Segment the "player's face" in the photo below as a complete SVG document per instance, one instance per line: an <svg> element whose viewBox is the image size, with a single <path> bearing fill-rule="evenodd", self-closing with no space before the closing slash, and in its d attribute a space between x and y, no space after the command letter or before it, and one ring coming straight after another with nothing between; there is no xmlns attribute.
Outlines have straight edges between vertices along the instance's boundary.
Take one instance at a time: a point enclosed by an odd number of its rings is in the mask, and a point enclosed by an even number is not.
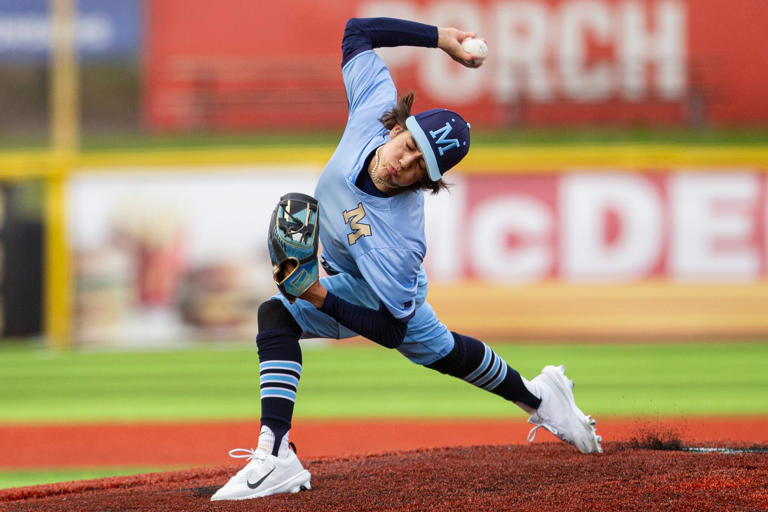
<svg viewBox="0 0 768 512"><path fill-rule="evenodd" d="M410 131L397 126L391 131L391 140L382 147L379 156L379 164L375 174L381 181L374 179L374 182L385 183L391 189L407 188L415 183L428 179L426 163Z"/></svg>

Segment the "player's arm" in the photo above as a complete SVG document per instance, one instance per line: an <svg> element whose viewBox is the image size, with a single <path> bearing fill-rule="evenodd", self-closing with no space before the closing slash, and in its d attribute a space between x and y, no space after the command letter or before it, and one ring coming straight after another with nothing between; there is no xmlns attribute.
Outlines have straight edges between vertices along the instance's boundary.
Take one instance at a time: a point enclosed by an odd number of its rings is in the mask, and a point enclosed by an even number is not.
<svg viewBox="0 0 768 512"><path fill-rule="evenodd" d="M350 329L388 348L395 348L402 343L407 329L407 323L414 313L407 311L402 312L406 318L398 319L385 307L375 310L349 303L327 291L318 279L318 233L319 205L313 197L299 193L290 193L282 196L271 217L268 233L268 248L273 267L273 279L281 292L291 304L298 298L306 300Z"/></svg>
<svg viewBox="0 0 768 512"><path fill-rule="evenodd" d="M320 282L316 280L299 298L308 301L346 327L371 340L388 348L396 348L403 342L409 321L413 314L401 319L394 317L390 311L384 306L377 310L353 304L342 299L325 289Z"/></svg>
<svg viewBox="0 0 768 512"><path fill-rule="evenodd" d="M346 327L388 348L394 348L400 345L404 339L408 321L413 315L413 311L402 311L403 318L397 318L385 307L375 310L349 303L327 291L318 279L318 235L319 205L313 197L299 193L290 193L282 196L271 216L268 232L268 248L273 267L273 278L280 291L290 303L300 298L308 301Z"/></svg>
<svg viewBox="0 0 768 512"><path fill-rule="evenodd" d="M410 46L440 48L455 60L468 67L478 67L480 61L476 61L477 56L466 52L461 45L462 40L471 37L476 37L476 33L463 31L455 28L441 27L405 20L390 18L351 18L346 24L342 46L342 67L357 54L370 49L381 47Z"/></svg>

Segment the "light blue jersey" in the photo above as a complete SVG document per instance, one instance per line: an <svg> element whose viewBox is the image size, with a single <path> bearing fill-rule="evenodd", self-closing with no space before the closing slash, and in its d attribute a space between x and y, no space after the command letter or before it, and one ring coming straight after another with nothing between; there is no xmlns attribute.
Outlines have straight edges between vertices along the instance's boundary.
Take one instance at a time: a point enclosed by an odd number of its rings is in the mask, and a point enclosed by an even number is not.
<svg viewBox="0 0 768 512"><path fill-rule="evenodd" d="M375 197L361 190L354 184L360 172L367 172L365 165L367 157L377 148L389 140L389 133L377 119L395 106L397 92L387 67L373 50L367 50L353 57L342 70L350 111L346 128L340 143L320 176L315 192L320 208L320 239L324 259L339 274L323 278L321 282L328 291L351 303L377 310L383 304L395 318L404 319L411 317L403 344L397 349L418 364L429 364L445 356L453 348L453 338L448 330L437 318L429 304L425 302L427 291L427 278L422 264L426 253L423 191L410 190L391 197ZM288 308L303 330L303 337L345 338L357 335L307 302L299 300L290 305L281 295L276 295Z"/></svg>
<svg viewBox="0 0 768 512"><path fill-rule="evenodd" d="M348 123L338 147L323 171L314 193L321 206L320 236L324 258L336 270L364 278L395 318L409 317L415 309L419 274L423 272L422 263L426 252L423 197L422 190L408 191L392 197L374 197L359 189L355 184L359 172L366 172L365 163L370 153L389 139L389 133L378 120L383 113L393 108L396 100L396 90L385 65L373 51L369 50L358 55L344 66L343 74L350 107Z"/></svg>

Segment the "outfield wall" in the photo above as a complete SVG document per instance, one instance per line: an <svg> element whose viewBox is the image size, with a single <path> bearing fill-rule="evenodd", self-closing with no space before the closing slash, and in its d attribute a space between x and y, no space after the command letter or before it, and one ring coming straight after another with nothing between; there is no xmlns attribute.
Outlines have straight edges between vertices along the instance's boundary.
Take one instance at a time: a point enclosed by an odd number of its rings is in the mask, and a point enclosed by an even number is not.
<svg viewBox="0 0 768 512"><path fill-rule="evenodd" d="M702 167L682 151L672 154L670 148L633 152L625 147L620 166L602 162L611 151L581 152L578 168L557 163L570 158L571 148L549 148L547 157L520 162L520 152L497 150L495 159L474 158L452 177L452 192L427 199L429 298L445 323L454 329L496 339L581 339L754 338L768 335L768 284L768 168L763 150L739 148L723 150L721 163ZM228 152L229 160L205 152L83 156L72 173L67 185L68 248L73 259L73 335L80 344L161 344L180 339L254 339L256 305L274 292L264 238L269 215L279 195L290 190L311 193L325 157L324 150L306 150L291 157L268 151ZM665 150L674 167L657 164Z"/></svg>
<svg viewBox="0 0 768 512"><path fill-rule="evenodd" d="M751 125L768 121L768 100L764 92L768 57L764 33L766 18L764 0L558 0L536 1L502 0L351 0L254 3L237 0L168 0L147 2L142 114L148 127L158 130L285 128L343 126L347 113L340 70L341 42L345 22L349 17L393 16L474 31L489 42L489 56L482 69L464 69L437 51L418 48L384 48L377 50L388 65L401 91L416 89L418 110L444 106L462 113L475 127L617 125Z"/></svg>

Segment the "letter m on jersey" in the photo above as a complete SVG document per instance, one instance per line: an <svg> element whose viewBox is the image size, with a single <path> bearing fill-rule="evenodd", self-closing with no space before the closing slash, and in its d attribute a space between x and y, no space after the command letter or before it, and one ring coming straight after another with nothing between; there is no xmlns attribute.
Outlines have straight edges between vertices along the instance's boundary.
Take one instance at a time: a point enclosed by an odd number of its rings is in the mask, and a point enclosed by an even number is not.
<svg viewBox="0 0 768 512"><path fill-rule="evenodd" d="M458 139L448 139L447 136L452 132L452 127L449 122L446 122L445 126L437 130L430 130L430 135L433 140L437 137L436 143L441 157L447 150L454 147L458 149L460 145Z"/></svg>
<svg viewBox="0 0 768 512"><path fill-rule="evenodd" d="M348 236L349 245L354 245L360 237L369 236L372 234L370 225L361 223L366 214L363 207L362 203L358 203L357 208L343 212L343 215L345 224L349 224L352 231Z"/></svg>

